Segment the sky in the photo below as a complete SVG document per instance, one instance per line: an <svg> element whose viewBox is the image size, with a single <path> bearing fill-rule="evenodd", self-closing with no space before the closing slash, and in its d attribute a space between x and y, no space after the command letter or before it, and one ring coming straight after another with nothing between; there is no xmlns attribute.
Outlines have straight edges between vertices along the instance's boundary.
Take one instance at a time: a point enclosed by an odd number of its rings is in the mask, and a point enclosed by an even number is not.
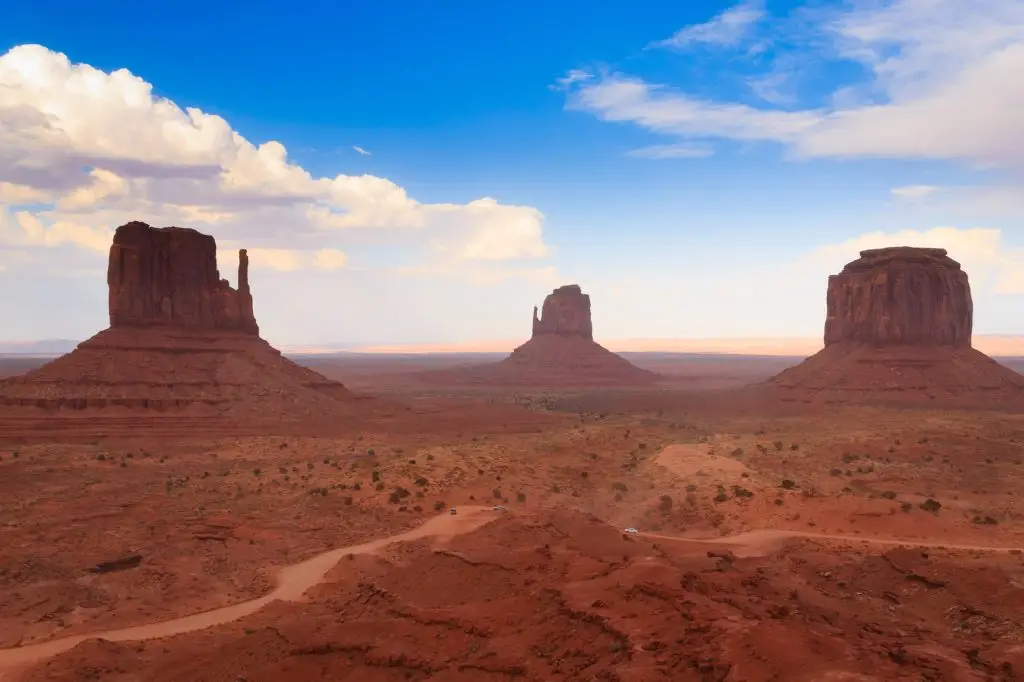
<svg viewBox="0 0 1024 682"><path fill-rule="evenodd" d="M845 2L650 0L632 5L604 0L301 2L210 3L201 10L179 3L53 1L5 4L0 37L0 340L84 339L107 325L105 264L113 228L131 220L196 228L217 237L220 272L234 283L238 248L249 248L256 316L266 339L281 345L439 344L529 337L532 308L560 284L579 283L592 299L595 335L599 339L821 337L827 278L865 248L893 245L941 246L969 270L975 299L975 331L986 334L1024 334L1024 72L1024 0L853 0Z"/></svg>

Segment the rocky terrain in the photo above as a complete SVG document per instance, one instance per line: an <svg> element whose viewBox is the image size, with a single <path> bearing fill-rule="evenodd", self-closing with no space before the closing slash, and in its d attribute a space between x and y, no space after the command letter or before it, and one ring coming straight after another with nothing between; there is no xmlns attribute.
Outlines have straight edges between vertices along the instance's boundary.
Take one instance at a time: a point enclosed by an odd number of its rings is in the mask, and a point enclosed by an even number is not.
<svg viewBox="0 0 1024 682"><path fill-rule="evenodd" d="M1024 378L971 347L973 304L967 273L942 249L897 247L864 251L839 274L828 278L825 348L796 367L785 370L768 382L783 400L839 402L869 400L995 406L1024 405Z"/></svg>
<svg viewBox="0 0 1024 682"><path fill-rule="evenodd" d="M556 289L545 298L539 318L535 307L533 313L532 335L530 340L513 350L507 358L497 363L458 369L423 373L419 378L424 382L443 385L524 387L621 386L647 386L659 380L658 374L637 367L594 341L590 297L577 285L566 285Z"/></svg>

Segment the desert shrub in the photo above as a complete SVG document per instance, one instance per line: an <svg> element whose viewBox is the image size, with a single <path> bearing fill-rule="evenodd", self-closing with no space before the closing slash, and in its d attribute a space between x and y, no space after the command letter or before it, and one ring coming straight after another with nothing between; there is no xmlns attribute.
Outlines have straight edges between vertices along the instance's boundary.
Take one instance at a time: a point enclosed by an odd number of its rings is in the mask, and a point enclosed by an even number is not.
<svg viewBox="0 0 1024 682"><path fill-rule="evenodd" d="M896 499L897 495L895 491L888 490L881 493L881 496L886 499L892 500Z"/></svg>
<svg viewBox="0 0 1024 682"><path fill-rule="evenodd" d="M922 503L918 505L921 510L937 513L942 506L940 502L932 498L928 498Z"/></svg>
<svg viewBox="0 0 1024 682"><path fill-rule="evenodd" d="M788 490L796 488L796 483L790 479L783 479L781 483L781 487Z"/></svg>
<svg viewBox="0 0 1024 682"><path fill-rule="evenodd" d="M257 477L259 477L260 476L262 472L260 468L257 468L253 469L253 475Z"/></svg>
<svg viewBox="0 0 1024 682"><path fill-rule="evenodd" d="M836 477L841 476L844 472L840 469L836 468L832 468L829 472L831 476Z"/></svg>
<svg viewBox="0 0 1024 682"><path fill-rule="evenodd" d="M671 496L667 495L663 495L660 497L659 508L664 514L670 512L673 506L673 500Z"/></svg>
<svg viewBox="0 0 1024 682"><path fill-rule="evenodd" d="M744 498L749 498L753 497L753 493L747 489L744 488L738 485L734 485L733 490L734 496Z"/></svg>
<svg viewBox="0 0 1024 682"><path fill-rule="evenodd" d="M625 492L627 489L627 485L621 482L617 482L612 485L613 489L618 491Z"/></svg>
<svg viewBox="0 0 1024 682"><path fill-rule="evenodd" d="M446 506L446 505L444 501L436 501L434 504L434 509L435 511L439 511L443 510Z"/></svg>
<svg viewBox="0 0 1024 682"><path fill-rule="evenodd" d="M782 441L778 440L777 440L773 442L773 446L775 450L780 451L783 449L784 445Z"/></svg>
<svg viewBox="0 0 1024 682"><path fill-rule="evenodd" d="M521 492L521 491L517 493L517 501L521 503L521 502L525 502L526 498L526 497L525 493Z"/></svg>
<svg viewBox="0 0 1024 682"><path fill-rule="evenodd" d="M423 487L428 485L428 480L423 477L419 477L414 481L415 485Z"/></svg>
<svg viewBox="0 0 1024 682"><path fill-rule="evenodd" d="M901 511L905 513L909 513L912 509L913 508L911 503L907 502L903 502L900 506Z"/></svg>
<svg viewBox="0 0 1024 682"><path fill-rule="evenodd" d="M494 498L498 499L502 498L502 493L500 489L496 488L492 491L492 493Z"/></svg>
<svg viewBox="0 0 1024 682"><path fill-rule="evenodd" d="M371 478L372 482L376 483L380 481L380 472L376 470L375 469L372 473Z"/></svg>
<svg viewBox="0 0 1024 682"><path fill-rule="evenodd" d="M378 491L383 491L385 487L384 483L382 482L378 482L374 488Z"/></svg>
<svg viewBox="0 0 1024 682"><path fill-rule="evenodd" d="M719 502L719 503L727 501L729 498L728 494L724 490L718 492L714 498L713 498L715 502Z"/></svg>

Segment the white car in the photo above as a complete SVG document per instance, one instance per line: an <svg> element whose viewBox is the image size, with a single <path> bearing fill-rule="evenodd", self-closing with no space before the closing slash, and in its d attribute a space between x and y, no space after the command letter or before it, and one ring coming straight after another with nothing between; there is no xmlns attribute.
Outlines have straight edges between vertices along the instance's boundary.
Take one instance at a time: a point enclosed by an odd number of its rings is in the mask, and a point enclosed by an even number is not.
<svg viewBox="0 0 1024 682"><path fill-rule="evenodd" d="M504 506L498 505L500 506L495 506L491 509L494 511L506 511L506 507Z"/></svg>
<svg viewBox="0 0 1024 682"><path fill-rule="evenodd" d="M452 515L456 515L457 513L457 511L455 507L451 507L449 512L451 516Z"/></svg>
<svg viewBox="0 0 1024 682"><path fill-rule="evenodd" d="M639 533L637 529L632 527L624 528L624 532L630 534L634 534Z"/></svg>

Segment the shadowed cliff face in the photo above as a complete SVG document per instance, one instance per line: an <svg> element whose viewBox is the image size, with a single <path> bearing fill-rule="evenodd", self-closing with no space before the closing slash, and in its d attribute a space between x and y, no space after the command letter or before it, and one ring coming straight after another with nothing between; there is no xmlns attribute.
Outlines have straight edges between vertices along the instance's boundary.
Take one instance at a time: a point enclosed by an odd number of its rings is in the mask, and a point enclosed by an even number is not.
<svg viewBox="0 0 1024 682"><path fill-rule="evenodd" d="M254 317L252 299L248 282L248 260L245 250L239 252L238 290L231 288L227 281L221 279L217 267L215 238L190 229L174 227L156 228L140 222L131 222L117 228L110 251L108 266L110 328L165 326L201 331L223 330L258 335L259 329Z"/></svg>
<svg viewBox="0 0 1024 682"><path fill-rule="evenodd" d="M538 320L536 307L534 308L532 337L547 335L578 337L593 341L593 336L590 297L582 292L578 285L567 285L556 289L546 297L541 310L541 316Z"/></svg>
<svg viewBox="0 0 1024 682"><path fill-rule="evenodd" d="M845 341L880 346L893 345L971 347L973 306L968 276L944 249L893 247L863 251L860 258L846 265L842 272L829 278L824 342L826 346Z"/></svg>

